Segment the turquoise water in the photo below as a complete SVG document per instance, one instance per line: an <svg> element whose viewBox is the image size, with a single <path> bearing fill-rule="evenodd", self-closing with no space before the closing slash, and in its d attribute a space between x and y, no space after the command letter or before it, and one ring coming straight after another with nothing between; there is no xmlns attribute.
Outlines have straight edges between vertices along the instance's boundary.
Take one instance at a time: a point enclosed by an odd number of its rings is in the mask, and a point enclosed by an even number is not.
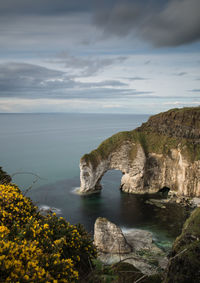
<svg viewBox="0 0 200 283"><path fill-rule="evenodd" d="M187 215L186 210L178 206L169 206L165 209L160 209L145 203L148 196L140 196L121 193L119 189L120 184L121 172L117 171L110 171L106 173L102 180L103 189L101 193L89 196L81 196L74 193L74 191L79 185L79 161L82 155L94 149L106 138L117 132L127 130L131 130L139 126L148 119L148 115L119 115L97 114L0 114L0 165L11 175L16 174L13 179L25 192L31 185L31 189L27 193L39 207L46 208L50 207L69 221L73 223L83 223L88 231L93 231L93 226L96 218L100 216L106 217L117 224L124 228L138 228L147 229L153 232L156 242L164 246L168 246L174 238L180 233L182 225ZM40 177L39 180L36 175Z"/></svg>
<svg viewBox="0 0 200 283"><path fill-rule="evenodd" d="M0 114L0 163L8 173L13 174L19 172L31 172L39 175L42 179L37 182L37 187L43 184L50 184L56 181L79 176L79 161L82 155L94 149L106 138L120 131L130 130L135 128L148 119L148 115L123 115L89 114ZM28 187L34 178L30 175L17 175L14 180L19 185L24 188Z"/></svg>

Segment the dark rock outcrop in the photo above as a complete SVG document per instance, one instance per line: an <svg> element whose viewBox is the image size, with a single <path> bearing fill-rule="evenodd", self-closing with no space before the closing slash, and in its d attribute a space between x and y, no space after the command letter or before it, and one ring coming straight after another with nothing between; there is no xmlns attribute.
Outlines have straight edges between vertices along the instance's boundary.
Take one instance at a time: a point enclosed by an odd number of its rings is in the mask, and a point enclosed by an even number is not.
<svg viewBox="0 0 200 283"><path fill-rule="evenodd" d="M3 184L10 183L12 179L11 178L2 168L1 166L0 168L0 184Z"/></svg>

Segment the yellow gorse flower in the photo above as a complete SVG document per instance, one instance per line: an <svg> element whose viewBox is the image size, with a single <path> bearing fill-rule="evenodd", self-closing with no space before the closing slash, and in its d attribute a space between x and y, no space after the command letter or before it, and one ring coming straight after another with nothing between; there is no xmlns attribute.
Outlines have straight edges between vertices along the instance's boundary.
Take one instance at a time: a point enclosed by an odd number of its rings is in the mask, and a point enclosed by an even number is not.
<svg viewBox="0 0 200 283"><path fill-rule="evenodd" d="M86 232L66 222L64 218L57 218L55 213L46 216L42 216L29 198L24 197L19 189L16 185L8 184L6 185L0 185L0 273L0 277L3 282L51 282L56 283L61 282L76 282L79 278L79 268L82 262L89 262L88 259L96 256L96 253Z"/></svg>

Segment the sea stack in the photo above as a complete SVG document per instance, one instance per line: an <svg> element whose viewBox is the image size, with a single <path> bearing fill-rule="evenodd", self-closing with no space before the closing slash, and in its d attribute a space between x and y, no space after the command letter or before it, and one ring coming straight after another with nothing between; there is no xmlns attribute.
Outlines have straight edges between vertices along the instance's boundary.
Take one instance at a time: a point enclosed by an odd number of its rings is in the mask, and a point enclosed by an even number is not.
<svg viewBox="0 0 200 283"><path fill-rule="evenodd" d="M126 254L131 252L131 247L127 242L120 228L116 225L105 218L99 217L97 219L95 223L94 232L94 242L95 246L97 246L98 250L101 252L107 253Z"/></svg>

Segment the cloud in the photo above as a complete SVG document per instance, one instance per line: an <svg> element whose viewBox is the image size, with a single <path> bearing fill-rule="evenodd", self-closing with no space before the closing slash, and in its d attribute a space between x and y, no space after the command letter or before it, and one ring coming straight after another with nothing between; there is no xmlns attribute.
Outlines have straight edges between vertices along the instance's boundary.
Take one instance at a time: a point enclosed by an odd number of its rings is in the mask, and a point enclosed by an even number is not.
<svg viewBox="0 0 200 283"><path fill-rule="evenodd" d="M200 40L200 19L199 15L200 7L200 0L172 0L170 1L165 1L163 5L155 5L156 2L128 2L127 1L123 3L118 2L113 6L111 10L106 10L97 14L95 20L96 25L103 29L106 34L114 34L121 37L136 32L139 36L152 42L156 46L177 46L193 42Z"/></svg>
<svg viewBox="0 0 200 283"><path fill-rule="evenodd" d="M193 42L200 40L200 19L199 15L200 5L200 0L171 0L165 7L158 15L149 27L146 28L145 35L148 38L153 41L154 44L160 46L176 46Z"/></svg>
<svg viewBox="0 0 200 283"><path fill-rule="evenodd" d="M151 60L147 60L143 63L146 65L149 65L151 62Z"/></svg>
<svg viewBox="0 0 200 283"><path fill-rule="evenodd" d="M200 89L193 89L189 91L192 92L194 92L197 93L195 92L200 93Z"/></svg>
<svg viewBox="0 0 200 283"><path fill-rule="evenodd" d="M173 74L177 76L182 76L187 75L187 72L180 72L178 73Z"/></svg>
<svg viewBox="0 0 200 283"><path fill-rule="evenodd" d="M120 97L121 96L144 94L144 93L133 89L129 89L129 85L119 80L106 80L87 82L82 82L69 76L66 72L50 69L36 65L24 63L7 63L5 64L0 64L0 97L14 97L37 98L56 98L60 99L91 98L96 99Z"/></svg>
<svg viewBox="0 0 200 283"><path fill-rule="evenodd" d="M73 70L78 71L78 75L87 77L88 76L94 75L98 73L108 67L115 64L124 62L128 58L125 56L120 56L107 58L105 57L101 58L101 57L84 56L80 57L81 56L75 56L71 55L66 52L62 52L56 56L58 58L50 61L52 63L60 64L64 65L65 69L73 72ZM76 73L77 76L77 71Z"/></svg>
<svg viewBox="0 0 200 283"><path fill-rule="evenodd" d="M124 79L131 81L135 81L148 80L148 78L140 77L124 77Z"/></svg>
<svg viewBox="0 0 200 283"><path fill-rule="evenodd" d="M92 0L83 0L79 1L69 0L61 0L57 1L53 0L14 0L16 1L11 0L7 0L5 1L1 1L0 4L0 8L1 13L5 15L5 14L20 15L25 14L34 15L32 14L51 15L60 14L72 12L82 12L90 10L94 7L93 5L94 1Z"/></svg>
<svg viewBox="0 0 200 283"><path fill-rule="evenodd" d="M171 102L166 102L162 104L168 106L172 107L174 106L178 107L191 106L200 106L200 101L192 101L194 102L188 101L189 102L183 101L169 101Z"/></svg>
<svg viewBox="0 0 200 283"><path fill-rule="evenodd" d="M12 50L17 51L17 50L35 53L43 51L47 54L53 52L54 54L60 52L63 48L67 49L78 50L80 48L80 42L90 37L96 38L94 31L95 28L91 25L91 14L77 13L71 13L67 15L50 15L46 16L42 15L30 15L26 14L18 15L5 15L7 14L0 15L0 24L1 28L0 33L1 49L5 48L5 51Z"/></svg>
<svg viewBox="0 0 200 283"><path fill-rule="evenodd" d="M1 97L5 93L12 93L13 96L16 92L21 92L21 95L24 95L24 92L40 91L57 87L61 88L65 87L74 87L74 82L70 78L66 78L64 72L53 70L43 67L35 65L24 63L9 63L5 64L0 64L0 83Z"/></svg>
<svg viewBox="0 0 200 283"><path fill-rule="evenodd" d="M128 84L115 80L105 80L105 81L89 83L84 83L82 84L86 87L109 87L107 86L112 87L123 87L121 86L125 87L129 85Z"/></svg>
<svg viewBox="0 0 200 283"><path fill-rule="evenodd" d="M87 0L61 0L57 1L53 0L9 0L5 1L0 1L0 23L1 29L0 34L1 50L1 54L15 53L25 54L25 52L33 55L37 52L43 55L46 54L46 58L50 55L60 52L60 50L68 50L74 54L93 54L110 52L111 53L122 52L122 48L127 48L127 44L135 49L139 45L141 50L148 47L148 42L152 42L156 46L175 46L193 42L199 40L200 36L200 18L198 13L200 2L199 0L161 0L142 1L137 0L133 1L129 0L124 1L112 0L107 1ZM94 72L98 72L98 63L108 66L109 62L96 62L91 61L90 69L84 67L85 74ZM66 58L66 64L69 64L74 58ZM106 36L102 36L102 30ZM117 37L111 37L111 35L117 35ZM127 36L126 40L122 40L125 36ZM147 59L146 64L151 63ZM147 43L145 46L143 38Z"/></svg>

